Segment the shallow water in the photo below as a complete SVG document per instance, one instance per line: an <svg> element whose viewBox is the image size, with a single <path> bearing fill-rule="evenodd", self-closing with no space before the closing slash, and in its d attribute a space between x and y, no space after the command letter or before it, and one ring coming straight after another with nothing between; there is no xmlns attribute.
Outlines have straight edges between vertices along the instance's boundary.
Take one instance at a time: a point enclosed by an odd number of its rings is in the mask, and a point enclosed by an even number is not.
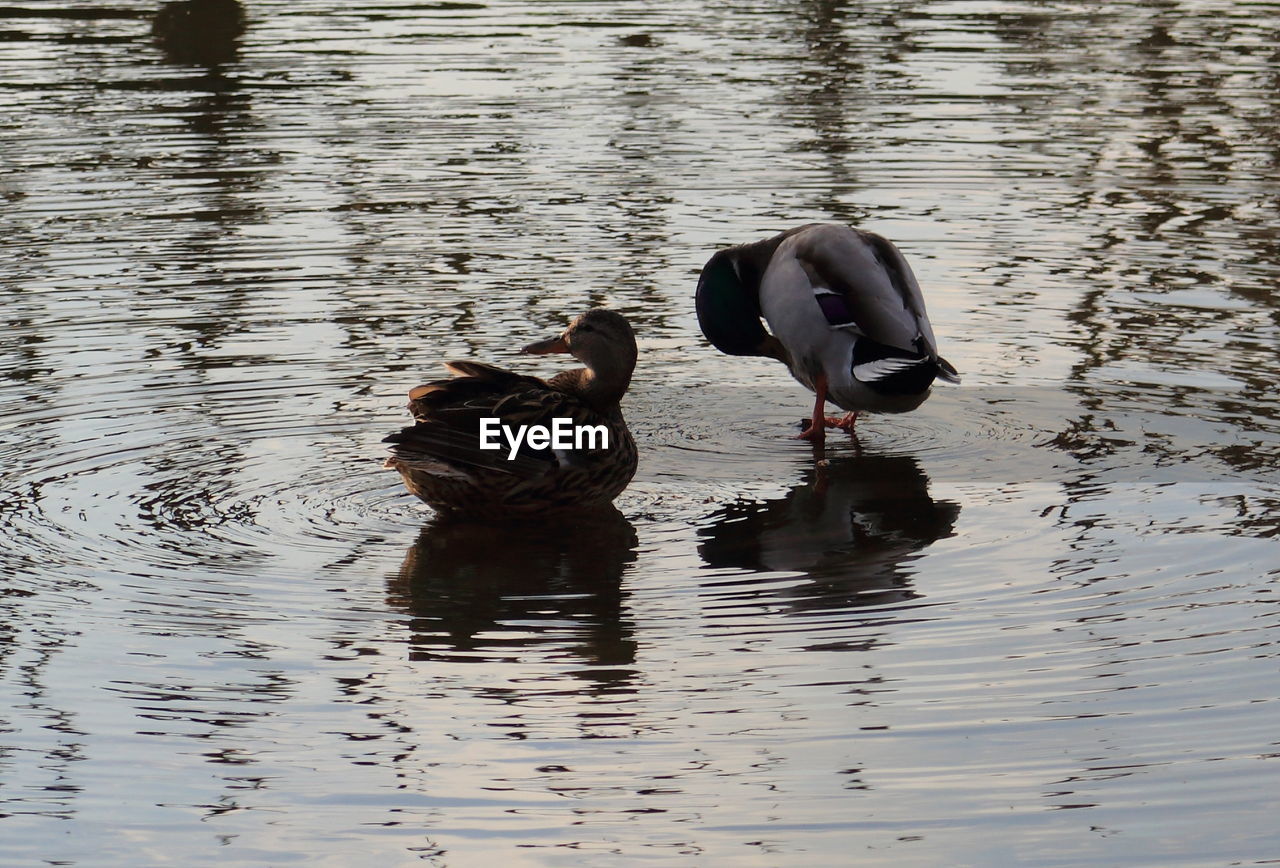
<svg viewBox="0 0 1280 868"><path fill-rule="evenodd" d="M9 864L557 864L714 861L718 864L1256 864L1276 857L1280 411L1278 18L1265 3L453 3L248 0L248 30L218 69L162 52L149 37L151 2L28 2L0 10L0 290L7 321L0 345L0 861ZM473 357L547 374L555 367L515 352L595 303L624 311L640 333L642 360L625 407L642 454L639 476L598 525L553 530L440 527L381 465L381 437L404 423L403 394L448 358ZM720 357L699 337L690 296L709 252L813 219L853 222L895 239L920 276L943 351L966 378L909 416L863 419L857 444L833 440L824 469L792 434L810 399L775 362Z"/></svg>

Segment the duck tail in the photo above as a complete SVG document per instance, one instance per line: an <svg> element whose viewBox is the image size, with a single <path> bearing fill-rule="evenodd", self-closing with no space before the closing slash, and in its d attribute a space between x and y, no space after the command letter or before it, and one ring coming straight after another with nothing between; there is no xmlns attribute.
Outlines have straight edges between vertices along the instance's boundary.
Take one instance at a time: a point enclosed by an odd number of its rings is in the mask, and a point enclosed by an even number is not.
<svg viewBox="0 0 1280 868"><path fill-rule="evenodd" d="M961 381L954 367L944 359L924 354L915 353L863 338L855 344L852 363L852 378L878 393L889 395L921 394L937 379L956 384Z"/></svg>
<svg viewBox="0 0 1280 868"><path fill-rule="evenodd" d="M390 444L391 457L386 466L392 466L391 461L431 474L456 476L472 469L492 471L523 478L533 478L543 475L552 466L551 462L534 457L524 451L509 459L505 449L490 451L479 451L479 430L473 431L435 420L421 420L385 437L382 442Z"/></svg>
<svg viewBox="0 0 1280 868"><path fill-rule="evenodd" d="M935 360L938 368L937 374L937 378L947 383L957 385L961 384L961 378L958 372L953 365L943 358L939 357Z"/></svg>

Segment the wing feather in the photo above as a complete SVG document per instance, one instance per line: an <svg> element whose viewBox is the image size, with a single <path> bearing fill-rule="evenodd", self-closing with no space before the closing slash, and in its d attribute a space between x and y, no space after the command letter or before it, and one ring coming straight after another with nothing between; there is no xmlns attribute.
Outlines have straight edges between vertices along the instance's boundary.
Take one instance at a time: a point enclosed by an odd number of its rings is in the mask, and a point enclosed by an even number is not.
<svg viewBox="0 0 1280 868"><path fill-rule="evenodd" d="M892 243L878 235L844 226L818 224L795 238L795 253L814 287L827 290L839 296L849 319L863 334L879 343L937 358L936 341L926 314L922 292L906 260Z"/></svg>
<svg viewBox="0 0 1280 868"><path fill-rule="evenodd" d="M481 419L492 418L511 429L535 425L550 426L555 417L572 417L583 410L580 400L558 391L539 378L516 374L494 366L475 362L450 362L445 366L457 376L453 379L433 381L411 390L409 407L416 423L386 438L396 459L410 463L442 462L448 466L480 468L525 477L536 477L555 469L560 461L552 449L532 449L523 441L514 459L509 459L509 443L500 437L501 449L480 449Z"/></svg>

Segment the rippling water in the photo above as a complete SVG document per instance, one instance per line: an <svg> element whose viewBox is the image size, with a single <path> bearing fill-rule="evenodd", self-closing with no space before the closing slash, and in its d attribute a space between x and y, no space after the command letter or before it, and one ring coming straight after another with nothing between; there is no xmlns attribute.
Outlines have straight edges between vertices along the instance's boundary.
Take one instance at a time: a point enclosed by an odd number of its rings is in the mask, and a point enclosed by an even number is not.
<svg viewBox="0 0 1280 868"><path fill-rule="evenodd" d="M1280 275L1280 20L1274 4L1179 0L1098 4L993 2L355 2L251 0L239 42L151 38L154 4L133 0L22 0L0 10L0 300L7 315L0 357L0 862L75 864L621 864L646 859L676 864L1256 864L1275 858L1280 455L1277 279ZM439 526L381 465L381 436L403 424L403 393L454 356L552 372L516 351L595 303L623 310L640 332L642 360L625 406L641 450L640 474L612 513L590 526L507 529ZM864 419L858 443L834 442L823 465L792 434L809 398L774 362L720 357L699 337L690 301L698 268L712 250L814 219L858 223L897 240L920 276L944 353L966 377L909 416Z"/></svg>

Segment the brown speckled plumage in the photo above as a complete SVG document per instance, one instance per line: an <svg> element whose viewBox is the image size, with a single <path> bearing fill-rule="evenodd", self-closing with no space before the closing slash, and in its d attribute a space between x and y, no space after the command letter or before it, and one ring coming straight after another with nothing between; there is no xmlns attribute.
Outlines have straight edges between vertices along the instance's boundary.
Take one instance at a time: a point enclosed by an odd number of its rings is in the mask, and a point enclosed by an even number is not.
<svg viewBox="0 0 1280 868"><path fill-rule="evenodd" d="M637 467L637 451L618 404L629 386L636 359L634 334L623 316L596 308L577 318L560 337L526 346L527 353L570 352L587 367L563 372L546 381L477 362L449 362L446 366L456 377L427 383L411 390L409 406L416 424L386 438L393 448L386 465L399 471L409 491L445 515L487 519L532 516L599 507L612 501L627 486ZM533 449L524 444L512 461L504 438L500 450L480 450L480 419L497 417L504 426L551 426L553 418L567 418L572 425L604 426L609 436L608 448L572 450Z"/></svg>

